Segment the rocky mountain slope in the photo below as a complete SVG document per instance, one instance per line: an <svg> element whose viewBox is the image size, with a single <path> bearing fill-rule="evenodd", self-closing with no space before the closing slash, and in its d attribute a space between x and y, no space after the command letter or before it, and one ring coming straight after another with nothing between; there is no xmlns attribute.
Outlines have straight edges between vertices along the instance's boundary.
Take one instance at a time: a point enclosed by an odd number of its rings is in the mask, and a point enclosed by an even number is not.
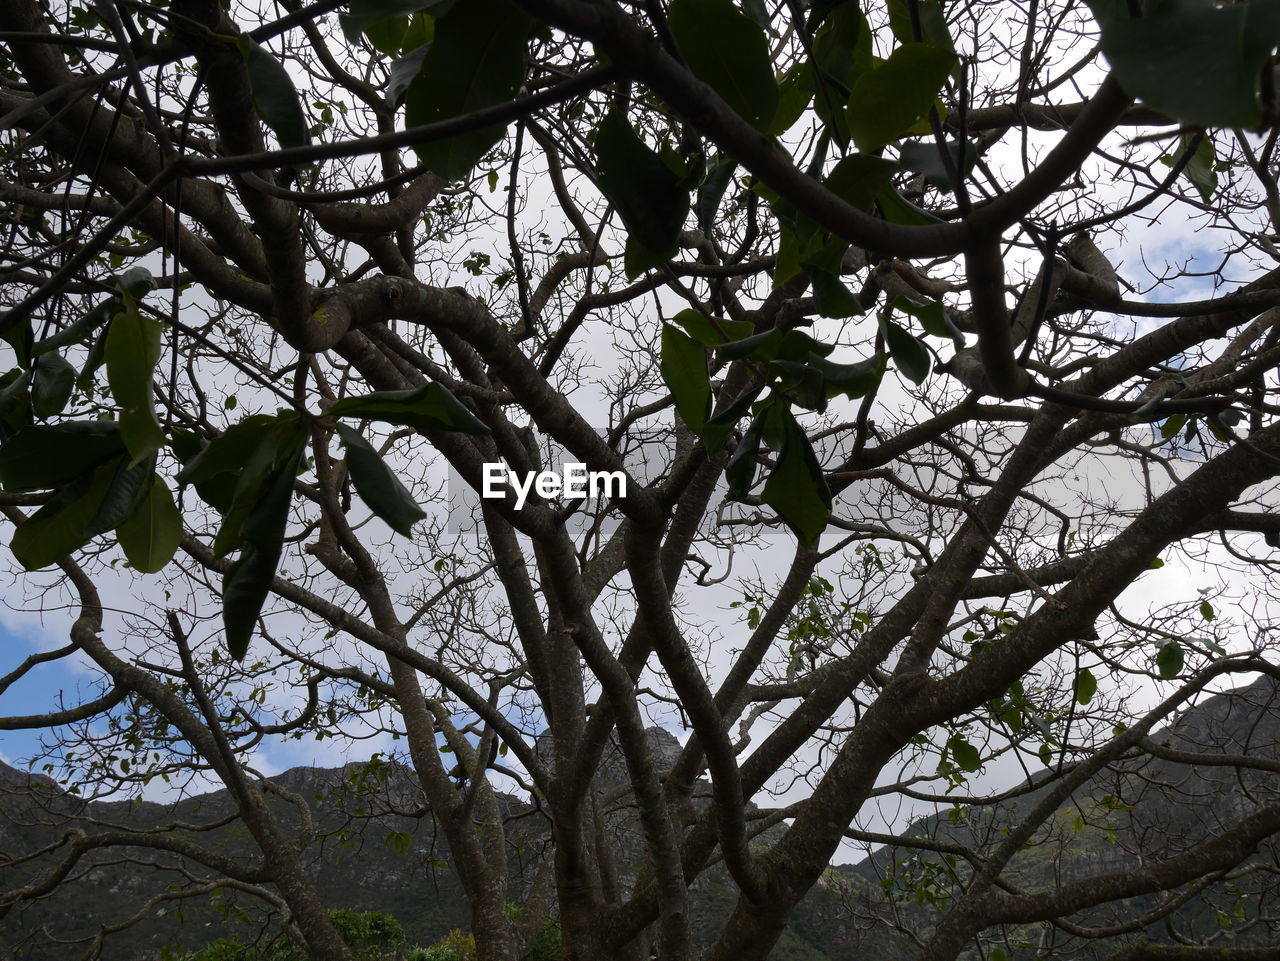
<svg viewBox="0 0 1280 961"><path fill-rule="evenodd" d="M404 925L409 943L430 944L453 928L467 928L467 907L449 864L449 852L408 772L377 759L333 769L295 768L273 779L279 789L271 800L284 822L303 830L309 818L314 839L304 850L321 896L333 907L390 912ZM259 902L227 885L206 885L208 871L167 852L136 848L91 851L71 870L70 880L0 919L2 956L58 960L81 956L87 939L152 905L141 921L108 935L104 957L128 961L177 956L171 946L193 949L222 936L251 937L272 919ZM1280 794L1280 774L1147 758L1145 763L1123 764L1079 791L1051 817L1012 864L1007 876L1021 888L1039 888L1174 855ZM857 866L834 867L794 914L790 930L772 953L773 961L853 961L906 958L914 937L924 937L969 870L963 859L902 846L884 847ZM14 863L14 859L82 833L154 829L177 822L206 828L177 831L244 867L253 865L252 845L236 821L228 792L218 791L164 806L143 802L82 801L62 791L49 779L0 765L0 891L39 882L54 862L48 857ZM1154 736L1165 751L1280 758L1280 690L1265 678L1239 691L1206 699ZM1253 944L1280 941L1266 917L1274 914L1272 873L1257 867L1205 897L1190 898L1174 912L1172 924L1182 935ZM907 834L949 845L986 850L1034 807L1044 791L1032 784L999 805L954 809L914 823ZM734 904L734 891L723 869L712 868L693 885L694 942L708 943ZM517 901L545 848L546 825L536 814L512 820L512 899ZM1097 958L1100 949L1038 928L1005 933L1009 958L1057 947L1073 958ZM624 807L606 819L615 839L620 883L632 884L643 847ZM1138 900L1076 920L1095 927L1115 926L1155 908L1154 899ZM650 735L656 756L673 758L680 746L669 733L654 728ZM599 778L605 795L623 779L620 762ZM1280 864L1270 848L1259 852L1253 864ZM501 801L513 815L530 813L513 797ZM200 892L191 898L174 897L181 888Z"/></svg>

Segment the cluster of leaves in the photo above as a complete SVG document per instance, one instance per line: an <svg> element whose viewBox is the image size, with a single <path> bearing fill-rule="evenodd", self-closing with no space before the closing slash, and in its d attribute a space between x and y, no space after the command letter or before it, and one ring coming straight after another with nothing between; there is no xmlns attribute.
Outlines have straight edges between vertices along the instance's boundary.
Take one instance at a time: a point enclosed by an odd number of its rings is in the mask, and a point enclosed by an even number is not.
<svg viewBox="0 0 1280 961"><path fill-rule="evenodd" d="M833 397L862 398L876 390L891 358L908 377L919 384L933 367L929 349L891 317L894 307L920 316L927 332L952 336L940 303L921 307L900 298L879 316L884 348L858 363L843 363L829 359L835 348L798 329L774 328L757 332L749 322L710 317L687 308L662 327L660 370L680 416L710 453L722 451L739 421L750 414L751 420L727 458L726 477L732 496L744 499L755 485L763 450L776 454L766 470L760 500L774 509L805 546L811 546L826 527L832 503L829 485L810 440L796 418L795 409L822 413ZM717 368L742 361L752 373L748 386L733 399L723 398L719 409L714 411L710 361Z"/></svg>
<svg viewBox="0 0 1280 961"><path fill-rule="evenodd" d="M224 624L228 649L237 660L244 656L280 560L296 479L307 467L306 449L315 428L331 425L343 444L350 480L368 508L406 538L425 513L368 440L341 420L375 421L425 431L485 432L487 428L443 386L432 382L415 391L383 392L342 399L329 408L325 422L297 410L247 416L213 439L159 422L154 407L154 372L161 353L163 324L140 311L138 300L155 286L149 273L138 267L118 278L115 293L56 335L36 342L29 324L17 326L6 336L22 365L6 374L0 397L0 483L7 492L53 492L36 512L16 527L11 546L15 557L29 570L47 567L112 530L132 567L145 573L157 572L171 560L182 538L183 522L169 487L156 468L161 449L170 445L183 466L175 478L181 487L191 486L223 518L212 548L219 558L238 553L223 577ZM100 410L98 418L45 422L62 414L76 390L89 394L103 365L116 411ZM58 349L92 341L80 373Z"/></svg>

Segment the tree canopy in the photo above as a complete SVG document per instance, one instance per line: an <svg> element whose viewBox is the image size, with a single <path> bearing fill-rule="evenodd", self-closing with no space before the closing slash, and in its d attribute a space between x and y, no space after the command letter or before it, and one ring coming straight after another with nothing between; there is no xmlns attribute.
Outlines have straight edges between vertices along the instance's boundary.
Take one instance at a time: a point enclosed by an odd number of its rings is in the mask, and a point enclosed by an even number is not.
<svg viewBox="0 0 1280 961"><path fill-rule="evenodd" d="M565 961L766 958L800 904L858 844L893 851L879 892L845 891L847 916L897 932L904 958L1270 958L1280 940L1262 899L1210 931L1172 919L1278 870L1276 758L1234 741L1188 745L1150 736L1204 693L1279 674L1273 587L1280 421L1271 391L1280 359L1275 2L913 0L276 0L8 0L0 6L0 201L4 214L0 483L14 607L67 637L29 654L10 648L0 693L41 700L39 709L1 712L0 730L44 732L33 763L90 796L225 787L234 810L144 829L105 822L9 857L0 907L11 919L103 857L164 860L167 888L144 908L233 887L319 961L353 958L301 857L322 840L305 803L261 772L280 745L329 741L337 764L371 740L415 778L407 811L438 829L468 902L479 961L522 959L552 920ZM1215 817L1129 837L1122 856L1048 874L1032 864L1064 810L1111 844L1140 782L1180 783L1203 767L1232 770L1241 788ZM1027 793L1036 799L963 842L908 822L935 811L960 819ZM713 871L727 872L734 904L711 924L690 908L691 891ZM247 862L208 840L225 815L253 841ZM119 917L80 947L108 958ZM675 755L655 749L654 726L679 735Z"/></svg>

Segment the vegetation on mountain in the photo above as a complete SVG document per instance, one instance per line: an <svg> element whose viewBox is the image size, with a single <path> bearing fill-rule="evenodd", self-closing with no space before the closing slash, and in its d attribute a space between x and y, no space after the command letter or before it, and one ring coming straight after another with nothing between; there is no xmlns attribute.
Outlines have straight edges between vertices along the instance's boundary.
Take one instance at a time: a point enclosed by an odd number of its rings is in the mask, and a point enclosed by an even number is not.
<svg viewBox="0 0 1280 961"><path fill-rule="evenodd" d="M113 864L124 886L162 881L142 902L113 897L90 922L16 927L28 957L70 941L82 958L111 957L122 932L158 918L250 909L262 927L254 949L354 961L350 910L402 915L394 900L349 904L372 881L355 855L330 880L320 868L352 824L399 819L377 843L410 851L429 834L454 880L432 903L484 961L521 961L553 926L563 961L806 958L883 930L904 959L1252 959L1280 949L1269 902L1237 893L1275 869L1277 761L1252 742L1161 740L1154 731L1211 692L1276 677L1280 319L1276 0L1016 0L147 0L8 0L0 5L0 304L0 511L13 575L5 626L40 643L5 650L0 730L42 732L25 758L59 788L22 795L41 810L4 847L3 923L85 888ZM913 850L873 885L882 901L807 920L802 905L866 885L831 866L857 844ZM320 814L283 770L289 757L369 757L343 773L350 803ZM1143 798L1143 784L1231 797L1179 822ZM1129 818L1134 857L1085 860L1085 854ZM1070 807L1074 875L1042 863ZM941 810L980 833L922 837L911 825ZM432 872L409 861L394 896L419 899ZM182 817L124 817L150 791ZM1227 920L1211 930L1177 920L1193 901Z"/></svg>

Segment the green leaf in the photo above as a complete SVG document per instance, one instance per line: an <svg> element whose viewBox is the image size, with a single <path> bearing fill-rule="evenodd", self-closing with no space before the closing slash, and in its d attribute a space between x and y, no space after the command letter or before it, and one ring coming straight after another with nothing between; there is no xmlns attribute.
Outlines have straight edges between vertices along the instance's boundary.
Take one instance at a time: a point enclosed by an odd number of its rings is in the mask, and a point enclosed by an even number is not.
<svg viewBox="0 0 1280 961"><path fill-rule="evenodd" d="M828 397L824 378L820 372L807 362L786 360L773 360L768 365L771 372L779 375L780 381L777 389L791 399L794 404L805 409L822 412L826 409Z"/></svg>
<svg viewBox="0 0 1280 961"><path fill-rule="evenodd" d="M32 371L13 368L0 378L0 437L12 436L31 424L33 418L31 401L29 389L33 378Z"/></svg>
<svg viewBox="0 0 1280 961"><path fill-rule="evenodd" d="M31 359L34 345L34 337L31 318L27 318L0 333L0 339L9 344L15 354L18 364L23 367L28 367Z"/></svg>
<svg viewBox="0 0 1280 961"><path fill-rule="evenodd" d="M680 178L662 159L636 135L624 114L615 110L607 114L596 130L595 146L598 185L617 210L629 233L629 242L634 241L656 258L659 263L674 256L678 248L678 238L689 209L689 194L680 186Z"/></svg>
<svg viewBox="0 0 1280 961"><path fill-rule="evenodd" d="M716 453L723 447L733 427L749 410L752 404L763 390L762 384L747 391L725 409L710 418L700 434L700 442L710 453Z"/></svg>
<svg viewBox="0 0 1280 961"><path fill-rule="evenodd" d="M340 25L347 39L352 43L358 43L365 29L376 22L399 18L420 11L426 15L440 16L453 6L456 0L351 0L348 6L348 12L339 16ZM394 52L374 44L382 52L392 55L399 52L398 47Z"/></svg>
<svg viewBox="0 0 1280 961"><path fill-rule="evenodd" d="M1074 691L1077 702L1082 705L1088 705L1096 692L1098 686L1097 679L1089 669L1085 668L1077 673L1074 684Z"/></svg>
<svg viewBox="0 0 1280 961"><path fill-rule="evenodd" d="M779 97L766 35L762 29L729 0L673 0L668 10L668 24L684 59L695 76L709 85L740 116L759 130L765 130L774 117Z"/></svg>
<svg viewBox="0 0 1280 961"><path fill-rule="evenodd" d="M1280 5L1270 0L1249 0L1221 5L1200 0L1162 0L1137 20L1128 19L1127 5L1116 0L1090 0L1089 4L1101 26L1101 48L1125 91L1190 127L1256 127L1262 119L1259 98L1261 76L1280 37Z"/></svg>
<svg viewBox="0 0 1280 961"><path fill-rule="evenodd" d="M804 60L795 64L779 79L778 86L779 92L777 108L766 132L772 136L779 136L784 133L799 120L814 97L813 66Z"/></svg>
<svg viewBox="0 0 1280 961"><path fill-rule="evenodd" d="M940 218L908 201L897 191L890 187L886 187L876 194L876 203L885 219L892 223L910 226L927 226L944 222Z"/></svg>
<svg viewBox="0 0 1280 961"><path fill-rule="evenodd" d="M83 340L117 314L124 307L119 295L112 295L97 305L73 324L34 345L33 354L37 356ZM136 298L141 298L156 287L156 283L150 271L144 267L136 266L126 270L116 278L116 290L126 290Z"/></svg>
<svg viewBox="0 0 1280 961"><path fill-rule="evenodd" d="M759 412L753 419L727 462L725 473L731 495L737 498L743 498L754 483L758 451L763 436L764 414Z"/></svg>
<svg viewBox="0 0 1280 961"><path fill-rule="evenodd" d="M1199 612L1202 618L1207 621L1213 621L1215 618L1215 612L1211 603L1207 600L1202 600L1199 606Z"/></svg>
<svg viewBox="0 0 1280 961"><path fill-rule="evenodd" d="M434 39L404 97L407 125L416 126L442 121L514 99L525 80L528 68L528 40L534 21L508 0L469 0L455 5L435 22ZM497 125L414 146L420 161L448 182L462 179L505 134L505 126Z"/></svg>
<svg viewBox="0 0 1280 961"><path fill-rule="evenodd" d="M1183 428L1187 420L1187 415L1183 414L1175 414L1164 421L1159 432L1162 439L1169 439L1177 435Z"/></svg>
<svg viewBox="0 0 1280 961"><path fill-rule="evenodd" d="M30 426L11 437L0 449L0 483L8 490L33 490L50 489L64 485L124 451L118 424L108 421L73 421L60 424Z"/></svg>
<svg viewBox="0 0 1280 961"><path fill-rule="evenodd" d="M279 562L280 553L250 547L227 569L222 582L224 632L229 653L237 661L244 659L257 624L257 619L264 604Z"/></svg>
<svg viewBox="0 0 1280 961"><path fill-rule="evenodd" d="M180 486L194 485L201 498L224 515L230 510L240 473L278 418L268 415L253 415L231 426L222 434L206 444L198 435L174 435L175 449L183 459L184 466L175 478ZM176 450L181 436L182 450Z"/></svg>
<svg viewBox="0 0 1280 961"><path fill-rule="evenodd" d="M341 400L331 406L328 412L331 416L370 419L412 427L420 431L440 430L474 434L485 434L490 431L475 415L442 385L433 382L414 390L377 392Z"/></svg>
<svg viewBox="0 0 1280 961"><path fill-rule="evenodd" d="M275 56L248 36L242 34L236 37L235 42L245 60L250 93L254 107L263 122L274 132L281 147L296 147L310 143L308 128L299 96L287 69Z"/></svg>
<svg viewBox="0 0 1280 961"><path fill-rule="evenodd" d="M932 358L927 348L905 329L887 317L881 315L881 327L886 339L887 346L896 366L908 379L917 384L922 383L932 370Z"/></svg>
<svg viewBox="0 0 1280 961"><path fill-rule="evenodd" d="M920 26L921 35L920 39L948 49L954 49L940 0L921 0L916 5ZM913 42L915 38L910 9L906 0L889 0L888 4L890 28L896 38L902 43Z"/></svg>
<svg viewBox="0 0 1280 961"><path fill-rule="evenodd" d="M153 482L156 458L154 454L137 463L130 463L129 458L122 455L112 462L114 467L108 486L100 502L96 513L84 531L85 538L89 538L114 529L136 511L143 503Z"/></svg>
<svg viewBox="0 0 1280 961"><path fill-rule="evenodd" d="M236 482L229 509L215 538L213 548L216 555L224 556L245 543L271 546L277 527L283 532L299 461L305 448L307 434L305 424L295 415L280 416L248 456Z"/></svg>
<svg viewBox="0 0 1280 961"><path fill-rule="evenodd" d="M347 466L357 492L371 510L402 536L411 538L413 524L427 516L410 493L369 442L357 431L343 424L338 424L336 430L345 447Z"/></svg>
<svg viewBox="0 0 1280 961"><path fill-rule="evenodd" d="M1156 655L1156 663L1160 676L1165 679L1171 679L1180 674L1184 665L1184 652L1179 642L1173 639L1168 639L1159 646Z"/></svg>
<svg viewBox="0 0 1280 961"><path fill-rule="evenodd" d="M949 154L955 170L959 173L962 156L959 141L948 141L945 154L934 140L904 140L898 146L900 164L906 169L924 176L926 183L943 192L950 193L954 191L955 184L948 170L945 158ZM965 171L971 170L977 158L977 151L973 144L966 142L963 155Z"/></svg>
<svg viewBox="0 0 1280 961"><path fill-rule="evenodd" d="M860 151L870 152L891 143L925 117L955 63L954 53L944 47L922 42L904 44L896 49L887 60L862 74L853 87L848 106L848 123L850 132Z"/></svg>
<svg viewBox="0 0 1280 961"><path fill-rule="evenodd" d="M10 546L15 559L27 570L37 570L51 565L84 546L92 537L87 532L114 477L116 464L107 463L100 466L91 474L82 476L61 489L35 513L16 528Z"/></svg>
<svg viewBox="0 0 1280 961"><path fill-rule="evenodd" d="M880 192L890 185L893 176L898 170L898 164L884 158L860 154L852 154L839 161L826 177L825 186L853 206L863 210L870 210Z"/></svg>
<svg viewBox="0 0 1280 961"><path fill-rule="evenodd" d="M870 358L851 364L833 362L821 357L811 357L808 363L823 376L828 398L842 394L852 399L860 398L868 394L879 385L886 367L886 355L882 352Z"/></svg>
<svg viewBox="0 0 1280 961"><path fill-rule="evenodd" d="M927 334L939 337L946 337L952 339L958 347L963 347L965 342L964 334L954 324L941 301L933 301L923 304L915 303L900 293L890 304L890 308L901 311L918 319Z"/></svg>
<svg viewBox="0 0 1280 961"><path fill-rule="evenodd" d="M152 387L152 375L161 352L161 328L158 322L141 314L132 295L126 291L121 294L123 308L112 320L108 330L105 351L109 386L117 403L121 407L120 430L125 446L137 462L163 447L166 439L155 414Z"/></svg>
<svg viewBox="0 0 1280 961"><path fill-rule="evenodd" d="M950 754L960 768L964 771L970 773L978 771L982 766L981 754L962 734L955 734L948 740L947 744Z"/></svg>
<svg viewBox="0 0 1280 961"><path fill-rule="evenodd" d="M699 311L690 308L681 311L672 318L679 325L695 340L704 346L715 347L750 336L754 330L754 325L748 321L738 321L721 318L711 319Z"/></svg>
<svg viewBox="0 0 1280 961"><path fill-rule="evenodd" d="M394 61L390 66L388 83L385 94L387 104L394 109L399 107L403 100L403 95L420 71L423 62L430 48L430 44L424 44Z"/></svg>
<svg viewBox="0 0 1280 961"><path fill-rule="evenodd" d="M236 561L228 568L223 580L223 621L229 653L238 661L244 657L280 560L295 478L305 450L305 434L298 433L296 446L291 452L276 451L284 457L267 476L265 483L257 486L262 496L255 498L252 508L241 527L245 547Z"/></svg>
<svg viewBox="0 0 1280 961"><path fill-rule="evenodd" d="M1181 136L1178 149L1173 155L1167 155L1161 158L1162 162L1171 166L1176 163L1195 145L1195 150L1182 172L1197 190L1204 202L1209 204L1219 184L1215 168L1216 160L1213 142L1207 133L1199 134L1190 131Z"/></svg>
<svg viewBox="0 0 1280 961"><path fill-rule="evenodd" d="M171 560L180 543L182 534L182 520L166 482L155 474L145 500L117 529L118 540L130 564L137 570L144 573L157 573Z"/></svg>
<svg viewBox="0 0 1280 961"><path fill-rule="evenodd" d="M76 371L73 365L56 352L47 352L34 359L31 392L32 407L36 417L46 418L60 413L69 401L75 385Z"/></svg>
<svg viewBox="0 0 1280 961"><path fill-rule="evenodd" d="M661 376L672 394L680 416L694 433L699 433L705 425L711 404L711 391L705 348L694 339L670 324L664 324L661 337Z"/></svg>
<svg viewBox="0 0 1280 961"><path fill-rule="evenodd" d="M813 547L828 523L832 501L825 477L807 437L788 410L779 407L783 415L784 439L775 465L761 492L761 500L776 511L806 549Z"/></svg>
<svg viewBox="0 0 1280 961"><path fill-rule="evenodd" d="M703 183L698 189L695 207L698 224L705 231L710 231L714 226L719 205L728 187L733 181L733 174L737 168L736 161L727 155L721 154L714 161Z"/></svg>
<svg viewBox="0 0 1280 961"><path fill-rule="evenodd" d="M849 96L859 77L872 67L873 60L873 36L858 3L842 3L818 29L813 41L813 108L833 139L843 148L849 141L849 130L845 109Z"/></svg>

